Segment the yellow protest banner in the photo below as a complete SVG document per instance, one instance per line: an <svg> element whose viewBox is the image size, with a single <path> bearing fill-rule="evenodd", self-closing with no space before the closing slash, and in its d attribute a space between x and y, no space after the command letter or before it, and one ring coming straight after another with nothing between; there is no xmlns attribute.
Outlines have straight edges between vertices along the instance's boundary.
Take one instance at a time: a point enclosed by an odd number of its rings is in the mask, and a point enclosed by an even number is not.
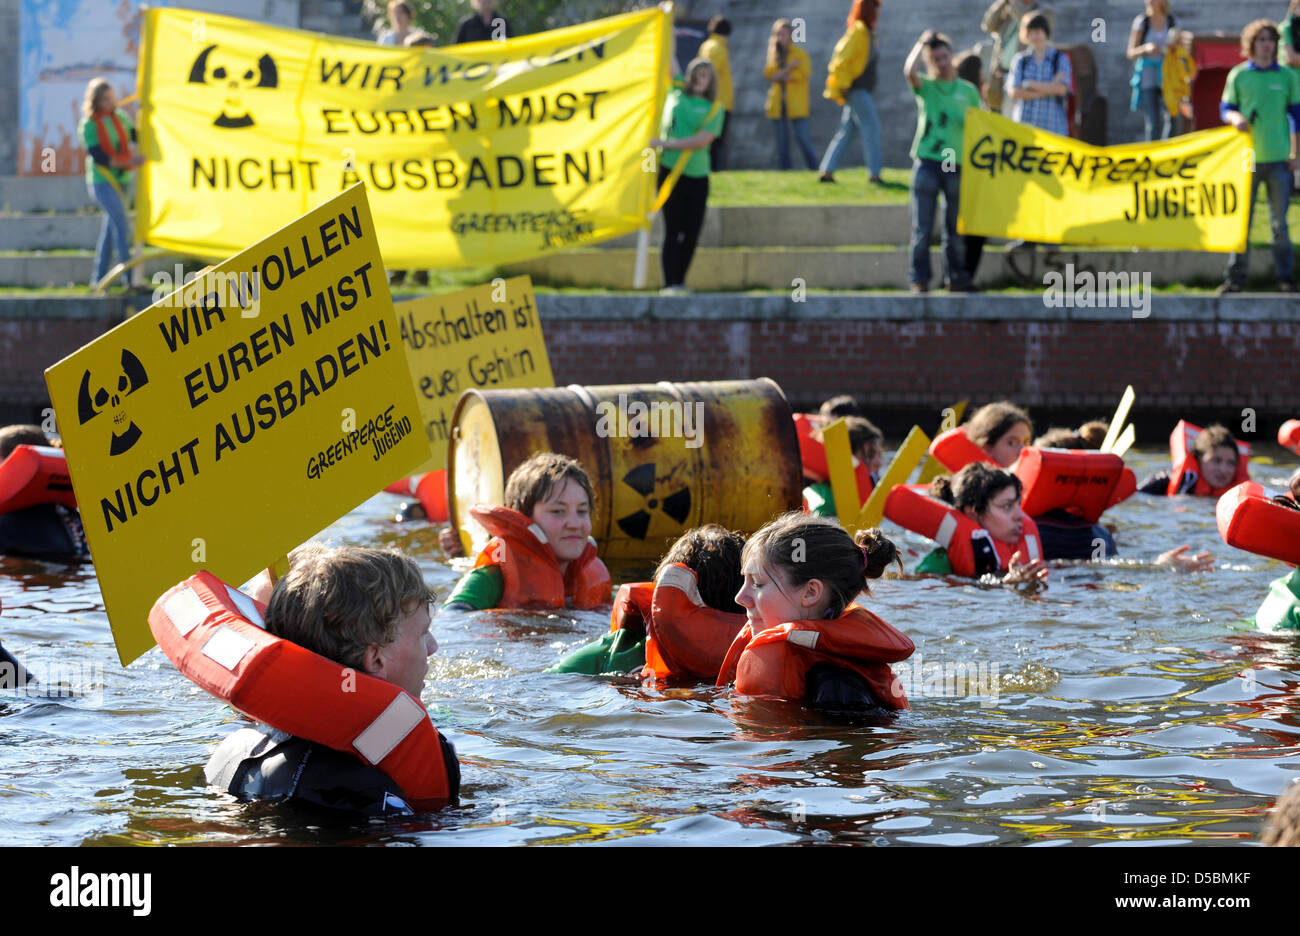
<svg viewBox="0 0 1300 936"><path fill-rule="evenodd" d="M1215 251L1241 250L1245 247L1249 212L1249 135L1227 127L1180 136L1169 141L1097 147L972 109L964 124L959 233L1055 243Z"/></svg>
<svg viewBox="0 0 1300 936"><path fill-rule="evenodd" d="M395 307L420 408L424 432L434 454L418 471L427 472L446 468L449 421L462 390L479 389L518 389L555 386L529 276L520 276L442 295L419 298L399 303Z"/></svg>
<svg viewBox="0 0 1300 936"><path fill-rule="evenodd" d="M153 646L146 613L163 590L204 567L228 582L243 582L429 456L363 186L356 185L158 302L45 371L108 618L124 665Z"/></svg>
<svg viewBox="0 0 1300 936"><path fill-rule="evenodd" d="M145 11L139 79L141 148L149 160L141 170L137 204L137 234L147 243L198 256L226 257L357 181L366 183L385 265L392 267L497 265L628 233L643 224L654 194L655 172L647 163L645 145L659 130L672 16L655 8L507 41L440 48L398 48L172 8Z"/></svg>

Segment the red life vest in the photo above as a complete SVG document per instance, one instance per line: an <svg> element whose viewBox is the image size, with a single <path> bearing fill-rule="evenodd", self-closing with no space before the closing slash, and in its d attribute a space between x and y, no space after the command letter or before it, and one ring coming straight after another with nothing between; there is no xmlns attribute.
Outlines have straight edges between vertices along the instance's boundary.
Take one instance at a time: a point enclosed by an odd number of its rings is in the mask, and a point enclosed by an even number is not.
<svg viewBox="0 0 1300 936"><path fill-rule="evenodd" d="M699 681L715 679L733 641L747 620L745 614L724 612L707 606L700 595L696 573L684 564L673 564L664 569L654 586L647 630L646 651L646 668L642 670L643 681L649 684L674 679Z"/></svg>
<svg viewBox="0 0 1300 936"><path fill-rule="evenodd" d="M570 563L563 573L542 529L519 512L502 506L478 504L471 507L470 514L493 537L476 559L475 566L495 565L501 569L505 587L499 607L518 608L564 608L568 604L575 609L589 609L611 604L611 577L606 567L596 554L596 542L590 538L582 555Z"/></svg>
<svg viewBox="0 0 1300 936"><path fill-rule="evenodd" d="M1019 551L1023 564L1041 558L1042 554L1037 525L1031 517L1025 516L1021 539L1014 546L995 539L972 519L951 505L928 494L926 485L899 485L891 490L885 504L884 515L900 526L934 540L945 549L954 573L970 577L976 576L976 551L996 556L999 572L1006 572L1012 553Z"/></svg>
<svg viewBox="0 0 1300 936"><path fill-rule="evenodd" d="M447 476L445 469L400 479L387 486L384 490L389 493L404 496L412 495L416 497L430 522L446 522L449 518L447 491Z"/></svg>
<svg viewBox="0 0 1300 936"><path fill-rule="evenodd" d="M715 684L724 686L734 681L737 692L744 695L764 695L800 701L807 694L807 672L817 664L829 664L851 670L865 678L880 704L895 709L908 708L906 695L888 664L908 658L916 649L910 639L874 614L856 604L850 604L839 618L831 620L808 620L786 623L765 629L755 636L749 623L740 630L725 657Z"/></svg>
<svg viewBox="0 0 1300 936"><path fill-rule="evenodd" d="M1125 466L1122 471L1120 479L1115 488L1106 509L1114 506L1132 496L1137 491L1137 478L1133 470Z"/></svg>
<svg viewBox="0 0 1300 936"><path fill-rule="evenodd" d="M1095 451L1054 449L1027 447L1021 450L1015 470L1023 485L1021 507L1026 516L1037 517L1054 509L1063 509L1095 524L1110 504L1123 475L1124 467L1122 459L1117 455Z"/></svg>
<svg viewBox="0 0 1300 936"><path fill-rule="evenodd" d="M971 462L982 461L997 469L1002 467L979 446L969 439L963 426L942 433L934 439L928 451L930 455L936 459L954 474Z"/></svg>
<svg viewBox="0 0 1300 936"><path fill-rule="evenodd" d="M64 450L48 446L18 445L0 465L0 515L40 504L58 504L75 509L77 504L66 462Z"/></svg>
<svg viewBox="0 0 1300 936"><path fill-rule="evenodd" d="M130 142L124 127L116 111L105 114L97 111L92 115L97 143L108 159L111 166L115 168L125 167L130 161ZM115 133L115 142L111 140L105 123L106 119L111 120Z"/></svg>
<svg viewBox="0 0 1300 936"><path fill-rule="evenodd" d="M1235 486L1219 498L1216 507L1216 516L1219 532L1225 543L1239 549L1300 566L1300 511L1279 504L1266 495L1261 485L1248 481Z"/></svg>
<svg viewBox="0 0 1300 936"><path fill-rule="evenodd" d="M1232 480L1225 488L1213 489L1204 481L1199 463L1194 451L1194 444L1203 429L1180 419L1171 434L1170 441L1171 462L1173 467L1167 490L1169 497L1183 492L1182 488L1194 477L1195 483L1190 493L1194 496L1211 496L1218 497L1236 485L1249 480L1248 464L1251 453L1251 445L1237 440L1238 459L1236 471Z"/></svg>
<svg viewBox="0 0 1300 936"><path fill-rule="evenodd" d="M1300 420L1290 419L1283 423L1278 432L1278 444L1300 455Z"/></svg>
<svg viewBox="0 0 1300 936"><path fill-rule="evenodd" d="M830 476L824 442L813 434L819 428L813 417L807 414L795 414L793 418L795 422L800 451L801 465L804 476L818 482L829 482ZM860 506L865 504L874 488L869 465L852 455L852 462L857 482Z"/></svg>
<svg viewBox="0 0 1300 936"><path fill-rule="evenodd" d="M611 633L618 630L627 629L638 634L645 635L652 612L651 606L654 587L654 582L623 583L614 595L610 628Z"/></svg>
<svg viewBox="0 0 1300 936"><path fill-rule="evenodd" d="M436 808L451 801L450 782L437 731L420 701L393 683L353 671L263 629L261 621L266 608L204 570L162 594L149 613L149 625L155 639L180 672L221 701L271 727L358 757L388 775L419 808Z"/></svg>

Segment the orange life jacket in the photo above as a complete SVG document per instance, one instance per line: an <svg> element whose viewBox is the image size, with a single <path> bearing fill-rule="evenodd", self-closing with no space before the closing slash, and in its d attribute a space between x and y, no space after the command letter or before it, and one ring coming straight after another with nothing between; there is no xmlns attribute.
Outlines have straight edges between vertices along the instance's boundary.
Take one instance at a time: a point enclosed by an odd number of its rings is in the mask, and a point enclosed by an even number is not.
<svg viewBox="0 0 1300 936"><path fill-rule="evenodd" d="M111 166L115 168L126 167L130 158L130 141L123 125L116 111L107 114L97 111L92 115L97 143L108 159ZM114 127L116 146L110 138L105 122L106 119L111 120Z"/></svg>
<svg viewBox="0 0 1300 936"><path fill-rule="evenodd" d="M696 573L684 564L674 564L665 568L654 585L646 639L646 668L642 670L643 682L674 680L715 680L729 648L746 621L745 614L720 611L706 605L700 595Z"/></svg>
<svg viewBox="0 0 1300 936"><path fill-rule="evenodd" d="M610 632L626 629L644 637L652 614L652 599L654 588L654 582L623 583L614 595L611 616Z"/></svg>
<svg viewBox="0 0 1300 936"><path fill-rule="evenodd" d="M955 574L972 577L982 574L977 569L977 554L996 559L999 573L1006 571L1012 553L1019 551L1023 564L1043 557L1037 526L1031 517L1025 516L1021 539L1014 546L995 539L973 520L951 505L928 494L926 485L899 485L892 489L885 503L884 515L902 527L930 538L945 548Z"/></svg>
<svg viewBox="0 0 1300 936"><path fill-rule="evenodd" d="M1290 419L1283 423L1278 432L1278 444L1297 454L1300 454L1300 420Z"/></svg>
<svg viewBox="0 0 1300 936"><path fill-rule="evenodd" d="M983 461L996 469L1002 467L979 446L969 439L963 427L958 427L942 433L935 438L928 449L929 453L954 474L971 462Z"/></svg>
<svg viewBox="0 0 1300 936"><path fill-rule="evenodd" d="M1121 473L1121 476L1112 494L1110 501L1107 505L1107 509L1114 506L1132 496L1137 491L1137 478L1134 471L1126 466Z"/></svg>
<svg viewBox="0 0 1300 936"><path fill-rule="evenodd" d="M446 522L449 518L447 491L447 475L445 469L400 479L390 484L383 490L401 496L412 495L416 497L430 522Z"/></svg>
<svg viewBox="0 0 1300 936"><path fill-rule="evenodd" d="M1249 480L1248 464L1251 453L1251 445L1237 440L1238 457L1236 471L1232 480L1226 487L1213 489L1204 481L1199 462L1194 452L1194 444L1202 428L1180 419L1170 436L1170 453L1173 467L1167 490L1169 497L1185 492L1197 496L1211 496L1218 497L1236 485ZM1191 485L1191 491L1182 490Z"/></svg>
<svg viewBox="0 0 1300 936"><path fill-rule="evenodd" d="M77 504L66 462L64 450L48 446L18 445L0 465L0 515L40 504L58 504L75 509Z"/></svg>
<svg viewBox="0 0 1300 936"><path fill-rule="evenodd" d="M831 620L808 620L786 623L767 628L755 635L748 623L740 630L725 657L715 684L724 686L734 681L737 692L744 695L764 695L799 701L807 695L807 672L817 664L829 664L851 670L866 679L879 703L892 709L905 709L909 704L900 682L887 664L907 659L914 651L914 644L908 637L869 611L856 604L850 604L839 618Z"/></svg>
<svg viewBox="0 0 1300 936"><path fill-rule="evenodd" d="M801 465L804 476L818 482L829 482L830 475L824 442L815 435L818 426L813 417L807 414L795 414L793 418L795 422L800 451ZM874 488L869 465L853 455L852 462L857 483L860 505L864 505Z"/></svg>
<svg viewBox="0 0 1300 936"><path fill-rule="evenodd" d="M436 808L450 802L452 791L438 733L421 702L393 683L353 671L262 629L263 606L204 570L170 589L157 600L149 614L149 626L160 647L181 673L224 703L271 727L357 757L389 776L418 808Z"/></svg>
<svg viewBox="0 0 1300 936"><path fill-rule="evenodd" d="M611 577L605 565L596 555L596 542L590 538L582 555L561 572L558 561L541 528L519 512L502 506L477 504L470 508L471 515L492 537L475 561L475 568L487 565L497 565L502 573L505 589L499 606L513 608L565 608L567 603L578 609L589 609L611 604Z"/></svg>
<svg viewBox="0 0 1300 936"><path fill-rule="evenodd" d="M1278 503L1267 496L1262 485L1248 481L1236 486L1220 497L1216 506L1217 525L1222 538L1230 546L1295 565L1300 565L1300 512Z"/></svg>
<svg viewBox="0 0 1300 936"><path fill-rule="evenodd" d="M1110 504L1123 475L1124 463L1118 455L1096 451L1052 449L1026 447L1021 450L1015 470L1023 485L1021 507L1026 516L1037 517L1054 509L1062 509L1095 524Z"/></svg>

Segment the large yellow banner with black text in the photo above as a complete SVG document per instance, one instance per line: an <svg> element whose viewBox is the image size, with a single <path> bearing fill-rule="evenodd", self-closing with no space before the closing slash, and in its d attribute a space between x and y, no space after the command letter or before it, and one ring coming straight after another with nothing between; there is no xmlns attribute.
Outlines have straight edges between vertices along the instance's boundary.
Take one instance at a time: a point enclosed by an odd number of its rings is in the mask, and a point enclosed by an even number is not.
<svg viewBox="0 0 1300 936"><path fill-rule="evenodd" d="M1227 127L1181 136L1168 141L1099 147L1059 136L982 111L969 110L965 119L959 225L960 233L1055 243L1214 251L1243 250L1248 227L1251 136Z"/></svg>
<svg viewBox="0 0 1300 936"><path fill-rule="evenodd" d="M357 184L104 334L45 373L104 604L123 665L154 646L146 618L154 601L170 586L205 568L231 584L241 583L429 457L420 414L363 187Z"/></svg>
<svg viewBox="0 0 1300 936"><path fill-rule="evenodd" d="M388 267L468 267L509 262L625 234L642 225L652 200L655 176L644 149L659 128L672 15L656 8L511 40L441 48L396 48L191 11L155 8L145 13L139 78L141 147L146 156L137 199L137 233L143 242L203 257L224 258L304 213L311 206L359 181L366 184L384 261Z"/></svg>

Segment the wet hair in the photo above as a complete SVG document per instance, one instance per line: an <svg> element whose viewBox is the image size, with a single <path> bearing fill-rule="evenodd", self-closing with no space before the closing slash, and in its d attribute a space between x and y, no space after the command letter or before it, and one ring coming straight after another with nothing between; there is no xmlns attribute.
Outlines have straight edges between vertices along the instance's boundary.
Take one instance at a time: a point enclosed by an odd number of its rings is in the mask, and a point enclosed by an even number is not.
<svg viewBox="0 0 1300 936"><path fill-rule="evenodd" d="M830 421L843 417L853 416L860 417L864 415L860 406L854 397L847 395L838 395L828 399L821 404L818 415Z"/></svg>
<svg viewBox="0 0 1300 936"><path fill-rule="evenodd" d="M84 118L92 118L95 112L95 106L100 95L106 90L111 90L112 84L103 76L92 79L87 85L82 105L82 113Z"/></svg>
<svg viewBox="0 0 1300 936"><path fill-rule="evenodd" d="M742 568L752 557L771 574L778 571L782 580L797 588L816 578L824 584L830 597L829 611L837 618L859 593L868 591L868 581L880 577L888 566L900 561L897 546L876 528L861 530L852 538L838 522L798 511L787 513L763 527L748 540L742 553Z"/></svg>
<svg viewBox="0 0 1300 936"><path fill-rule="evenodd" d="M1009 401L998 401L984 406L977 410L965 426L965 432L970 440L981 447L990 447L994 445L1018 423L1026 423L1032 435L1033 427L1032 422L1025 411Z"/></svg>
<svg viewBox="0 0 1300 936"><path fill-rule="evenodd" d="M275 584L264 618L267 630L339 664L364 672L364 656L368 645L384 646L397 640L400 618L422 604L436 600L414 560L397 551L354 547L332 548L313 541L291 553L289 572Z"/></svg>
<svg viewBox="0 0 1300 936"><path fill-rule="evenodd" d="M744 613L744 609L735 603L734 598L744 584L741 569L741 556L745 543L744 537L717 524L708 524L689 531L678 538L661 560L654 575L656 582L666 568L674 564L682 564L692 569L696 574L700 596L711 609L730 613Z"/></svg>
<svg viewBox="0 0 1300 936"><path fill-rule="evenodd" d="M846 28L851 30L856 22L861 22L870 30L874 31L878 20L880 4L880 0L854 0L846 21Z"/></svg>
<svg viewBox="0 0 1300 936"><path fill-rule="evenodd" d="M1234 460L1239 460L1239 455L1236 440L1224 426L1216 423L1202 430L1193 444L1193 451L1199 461L1205 461L1212 457L1216 448L1223 447L1230 448L1233 454Z"/></svg>
<svg viewBox="0 0 1300 936"><path fill-rule="evenodd" d="M1300 785L1292 783L1286 790L1269 813L1260 841L1266 846L1300 847Z"/></svg>
<svg viewBox="0 0 1300 936"><path fill-rule="evenodd" d="M566 480L573 480L587 495L589 507L594 507L594 493L589 476L578 462L568 456L547 452L536 454L512 471L507 482L504 496L505 506L530 518L537 503L547 500L555 492L562 488Z"/></svg>
<svg viewBox="0 0 1300 936"><path fill-rule="evenodd" d="M690 95L694 82L694 74L701 69L707 69L709 76L709 82L702 96L712 103L716 98L717 92L717 76L712 64L707 58L697 57L687 65L684 75L684 92Z"/></svg>
<svg viewBox="0 0 1300 936"><path fill-rule="evenodd" d="M46 433L38 426L31 424L17 424L0 428L0 462L7 458L17 446L22 445L48 446L50 441Z"/></svg>
<svg viewBox="0 0 1300 936"><path fill-rule="evenodd" d="M1033 446L1039 448L1051 448L1075 450L1089 448L1084 440L1072 429L1060 427L1051 427L1045 433L1034 440Z"/></svg>
<svg viewBox="0 0 1300 936"><path fill-rule="evenodd" d="M970 508L975 515L981 515L987 510L992 499L1008 487L1014 487L1018 497L1022 491L1021 481L1015 474L1001 469L995 469L981 462L973 462L963 467L955 476L938 478L931 485L931 495L963 511Z"/></svg>
<svg viewBox="0 0 1300 936"><path fill-rule="evenodd" d="M1270 32L1275 43L1280 43L1280 35L1277 25L1268 19L1257 19L1247 24L1244 28L1241 35L1241 53L1243 57L1248 59L1253 57L1253 52L1255 40L1266 31Z"/></svg>
<svg viewBox="0 0 1300 936"><path fill-rule="evenodd" d="M729 36L732 31L732 26L729 20L719 14L710 19L708 26L709 35Z"/></svg>
<svg viewBox="0 0 1300 936"><path fill-rule="evenodd" d="M1077 433L1084 443L1086 449L1099 450L1107 435L1109 428L1109 424L1101 420L1093 420L1083 424L1078 428Z"/></svg>
<svg viewBox="0 0 1300 936"><path fill-rule="evenodd" d="M972 84L978 89L982 83L982 63L978 54L973 49L961 53L954 61L954 67L958 77Z"/></svg>
<svg viewBox="0 0 1300 936"><path fill-rule="evenodd" d="M1020 24L1019 37L1022 44L1029 45L1028 32L1035 29L1042 30L1046 38L1051 39L1051 27L1048 18L1040 12L1029 11L1023 16Z"/></svg>

